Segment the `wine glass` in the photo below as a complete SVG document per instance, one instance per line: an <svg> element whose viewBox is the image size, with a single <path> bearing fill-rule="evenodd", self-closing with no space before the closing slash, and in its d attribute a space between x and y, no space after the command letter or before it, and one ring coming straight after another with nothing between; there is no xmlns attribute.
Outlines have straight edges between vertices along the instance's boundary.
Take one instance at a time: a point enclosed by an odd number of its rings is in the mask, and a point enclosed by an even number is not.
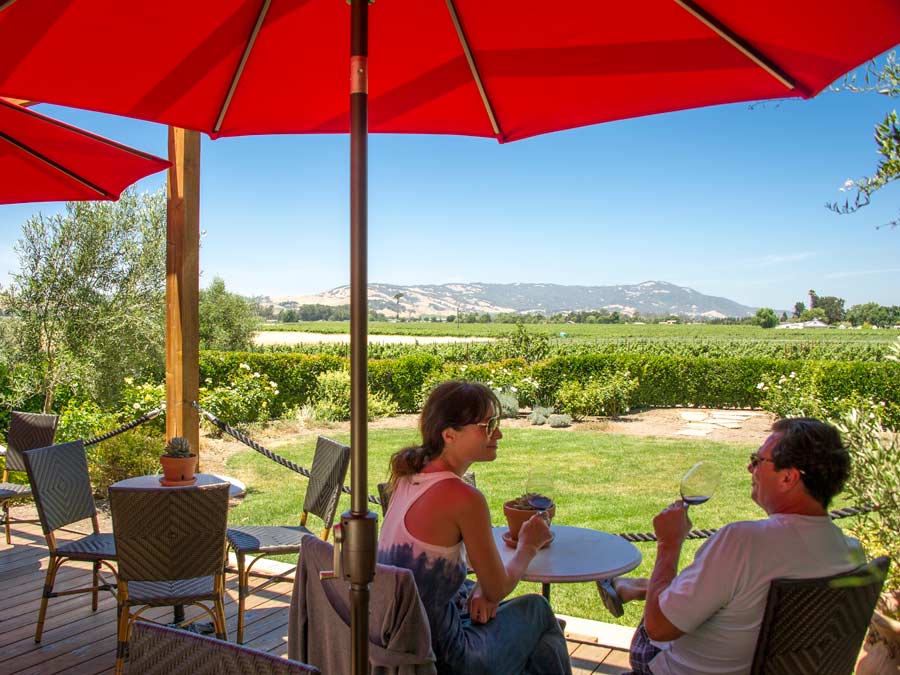
<svg viewBox="0 0 900 675"><path fill-rule="evenodd" d="M719 469L716 465L705 461L697 461L684 475L681 480L680 487L681 498L685 506L698 505L707 502L718 487L721 477Z"/></svg>
<svg viewBox="0 0 900 675"><path fill-rule="evenodd" d="M528 477L525 484L526 500L529 505L536 510L543 512L551 508L554 504L554 495L556 491L555 481L547 475L541 474L533 474Z"/></svg>

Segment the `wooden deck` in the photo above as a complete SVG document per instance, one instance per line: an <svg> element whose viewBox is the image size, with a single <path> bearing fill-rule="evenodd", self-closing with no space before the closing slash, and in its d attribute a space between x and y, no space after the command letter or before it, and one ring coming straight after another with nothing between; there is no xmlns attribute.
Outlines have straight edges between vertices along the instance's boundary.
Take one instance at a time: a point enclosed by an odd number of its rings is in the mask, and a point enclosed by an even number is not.
<svg viewBox="0 0 900 675"><path fill-rule="evenodd" d="M116 637L116 609L114 597L108 593L101 594L98 612L91 612L89 594L50 599L42 643L36 646L33 637L47 561L47 550L39 526L13 523L12 546L0 542L0 675L14 674L29 675L61 673L75 675L113 672ZM281 583L249 598L244 641L250 646L281 656L287 655L287 628L291 583ZM618 673L629 669L627 652L576 639L568 639L574 675ZM89 565L67 563L58 573L57 590L86 585L90 580ZM234 639L236 627L236 582L232 576L229 580L226 607L229 638ZM147 614L150 619L163 620L171 614L169 608L160 608Z"/></svg>

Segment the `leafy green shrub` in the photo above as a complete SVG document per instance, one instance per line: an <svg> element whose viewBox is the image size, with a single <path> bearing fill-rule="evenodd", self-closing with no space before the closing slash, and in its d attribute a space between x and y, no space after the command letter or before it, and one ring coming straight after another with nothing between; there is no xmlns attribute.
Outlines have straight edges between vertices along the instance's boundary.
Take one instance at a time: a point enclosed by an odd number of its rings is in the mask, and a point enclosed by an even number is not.
<svg viewBox="0 0 900 675"><path fill-rule="evenodd" d="M387 396L395 402L399 410L412 413L420 408L420 393L424 384L432 375L440 370L443 360L438 357L425 354L411 354L397 359L371 360L368 365L368 375L370 391Z"/></svg>
<svg viewBox="0 0 900 675"><path fill-rule="evenodd" d="M883 418L884 406L879 403L869 401L847 411L835 421L849 448L853 461L851 475L844 489L857 505L874 504L878 510L860 516L852 531L860 540L869 558L885 554L895 561L900 560L900 433L896 430L885 426ZM884 590L900 590L900 570L892 564Z"/></svg>
<svg viewBox="0 0 900 675"><path fill-rule="evenodd" d="M501 408L500 413L502 418L515 418L518 416L519 406L519 401L515 394L507 389L502 390L494 390L500 403Z"/></svg>
<svg viewBox="0 0 900 675"><path fill-rule="evenodd" d="M275 399L279 393L276 382L265 378L259 371L252 371L248 363L240 363L239 372L229 384L221 384L211 388L201 387L199 392L200 406L234 427L241 428L251 423L268 421L271 417Z"/></svg>
<svg viewBox="0 0 900 675"><path fill-rule="evenodd" d="M822 415L822 403L818 394L817 378L813 377L814 373L805 370L803 376L799 376L794 370L787 375L781 375L765 374L757 387L763 393L762 408L771 412L782 418L789 417L818 417Z"/></svg>
<svg viewBox="0 0 900 675"><path fill-rule="evenodd" d="M571 426L572 422L572 417L567 414L552 414L547 418L548 423L551 428L563 428Z"/></svg>
<svg viewBox="0 0 900 675"><path fill-rule="evenodd" d="M319 387L313 409L314 418L324 421L342 421L349 420L351 415L351 386L350 373L346 370L324 372L317 377ZM397 404L385 394L369 392L367 399L368 416L369 420L379 417L391 416L397 413Z"/></svg>
<svg viewBox="0 0 900 675"><path fill-rule="evenodd" d="M94 492L97 497L105 498L109 485L129 477L156 473L160 470L159 458L162 453L165 442L163 434L139 427L87 448L88 467Z"/></svg>
<svg viewBox="0 0 900 675"><path fill-rule="evenodd" d="M560 388L557 399L559 409L576 419L580 419L590 415L617 417L629 409L630 399L638 387L638 382L630 377L630 373L626 371L599 379L590 379L583 384L576 381L567 382Z"/></svg>
<svg viewBox="0 0 900 675"><path fill-rule="evenodd" d="M79 439L90 439L96 436L109 431L116 427L118 423L115 415L101 410L98 404L89 400L77 401L70 398L65 408L61 411L56 436L57 442L66 442Z"/></svg>
<svg viewBox="0 0 900 675"><path fill-rule="evenodd" d="M121 406L117 414L120 424L129 422L153 410L163 409L161 414L145 424L162 433L165 431L165 416L166 388L165 383L154 383L150 382L136 383L134 378L126 377L124 386L121 393Z"/></svg>
<svg viewBox="0 0 900 675"><path fill-rule="evenodd" d="M275 397L268 412L270 418L282 417L286 412L309 403L313 400L317 386L316 378L320 373L347 367L348 360L331 354L311 355L299 353L272 353L200 351L200 382L211 388L230 384L240 373L242 364L248 365L252 372L259 372L266 381L275 381L278 393Z"/></svg>
<svg viewBox="0 0 900 675"><path fill-rule="evenodd" d="M459 380L479 382L497 391L506 391L516 396L518 405L531 405L538 383L530 377L530 369L522 359L511 359L505 361L476 364L462 364L445 362L442 368L434 371L425 379L419 391L416 408L421 409L433 389L441 383L450 380Z"/></svg>

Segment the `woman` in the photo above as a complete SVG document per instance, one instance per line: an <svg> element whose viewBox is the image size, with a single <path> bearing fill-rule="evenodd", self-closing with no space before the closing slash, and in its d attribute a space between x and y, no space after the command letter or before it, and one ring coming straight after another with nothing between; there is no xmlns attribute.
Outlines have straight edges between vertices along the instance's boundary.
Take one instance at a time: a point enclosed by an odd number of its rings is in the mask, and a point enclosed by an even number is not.
<svg viewBox="0 0 900 675"><path fill-rule="evenodd" d="M564 637L547 601L539 595L528 595L500 603L515 587L539 548L551 540L547 521L537 513L521 527L515 554L504 567L492 537L489 508L483 494L460 479L473 462L495 460L501 433L499 429L499 402L492 390L478 383L452 381L443 383L431 393L420 415L421 445L402 449L391 458L391 499L379 540L379 562L411 569L430 623L438 673L542 674L572 673ZM467 582L463 543L468 558L478 575L478 585Z"/></svg>

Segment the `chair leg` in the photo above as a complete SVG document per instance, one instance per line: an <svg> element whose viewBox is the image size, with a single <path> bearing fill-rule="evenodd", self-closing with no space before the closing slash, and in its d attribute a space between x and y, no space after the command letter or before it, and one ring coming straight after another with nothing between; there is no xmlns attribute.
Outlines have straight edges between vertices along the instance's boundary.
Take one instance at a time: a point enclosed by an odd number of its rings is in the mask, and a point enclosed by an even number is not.
<svg viewBox="0 0 900 675"><path fill-rule="evenodd" d="M117 600L118 615L117 630L117 641L115 671L116 675L122 675L128 646L129 633L130 611L127 602L127 594L120 594Z"/></svg>
<svg viewBox="0 0 900 675"><path fill-rule="evenodd" d="M238 602L238 610L237 633L236 640L238 644L243 644L244 627L246 596L249 589L249 575L246 570L245 563L246 562L244 552L236 551L237 564L238 568L238 591L239 595Z"/></svg>
<svg viewBox="0 0 900 675"><path fill-rule="evenodd" d="M48 601L52 593L55 581L55 577L61 561L55 555L51 555L49 559L47 573L46 573L44 585L34 639L35 643L40 643L47 609Z"/></svg>
<svg viewBox="0 0 900 675"><path fill-rule="evenodd" d="M9 500L3 501L3 513L5 529L5 537L7 545L11 545L10 518L9 507Z"/></svg>
<svg viewBox="0 0 900 675"><path fill-rule="evenodd" d="M224 606L224 576L223 574L214 603L214 610L216 633L217 638L224 641L227 640L227 627Z"/></svg>
<svg viewBox="0 0 900 675"><path fill-rule="evenodd" d="M99 561L93 563L93 576L92 581L93 585L92 596L92 611L97 611L98 606L99 584L99 573L100 565Z"/></svg>

